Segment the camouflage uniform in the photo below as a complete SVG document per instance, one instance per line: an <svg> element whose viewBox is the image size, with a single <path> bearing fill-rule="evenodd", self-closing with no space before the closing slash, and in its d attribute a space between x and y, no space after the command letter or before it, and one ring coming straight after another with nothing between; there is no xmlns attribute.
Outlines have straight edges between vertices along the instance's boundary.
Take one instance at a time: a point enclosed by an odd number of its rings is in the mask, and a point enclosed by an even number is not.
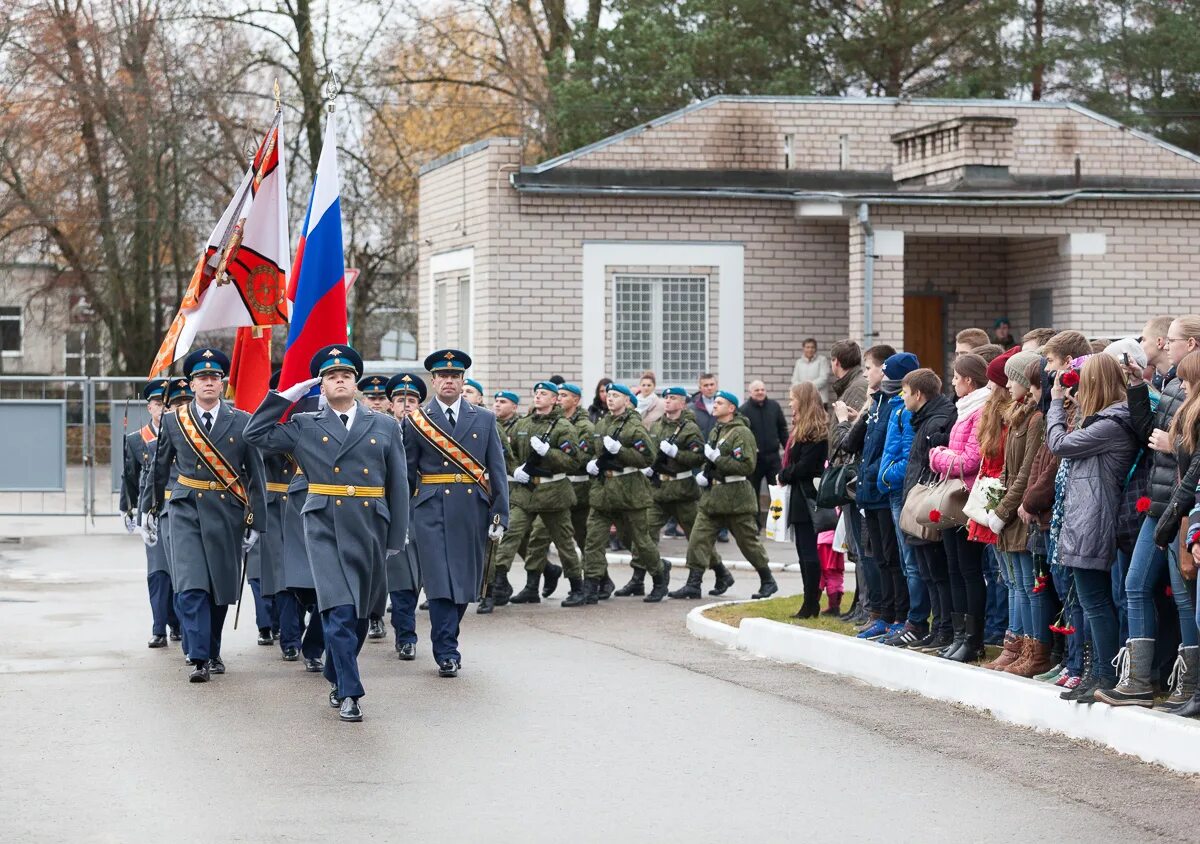
<svg viewBox="0 0 1200 844"><path fill-rule="evenodd" d="M574 426L577 462L568 472L575 497L575 502L570 511L570 519L576 544L581 549L585 546L589 505L589 490L591 479L586 473L586 465L595 456L594 439L594 428L586 413L582 409L578 409L573 417L563 418ZM527 553L523 555L527 572L547 572L546 587L542 593L545 598L551 594L561 572L556 568L552 576L548 569L549 560L548 555L551 542L550 532L540 517L535 521L528 543Z"/></svg>

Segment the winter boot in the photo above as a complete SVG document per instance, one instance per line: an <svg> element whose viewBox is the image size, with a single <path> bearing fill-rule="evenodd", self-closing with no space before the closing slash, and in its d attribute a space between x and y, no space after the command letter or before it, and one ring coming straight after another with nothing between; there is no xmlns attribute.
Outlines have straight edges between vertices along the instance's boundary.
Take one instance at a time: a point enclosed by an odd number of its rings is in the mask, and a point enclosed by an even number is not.
<svg viewBox="0 0 1200 844"><path fill-rule="evenodd" d="M604 583L608 575L597 578L586 578L584 582L584 589L585 603L588 605L594 605L598 603Z"/></svg>
<svg viewBox="0 0 1200 844"><path fill-rule="evenodd" d="M1177 658L1171 676L1171 693L1160 709L1169 713L1176 714L1193 699L1197 688L1197 679L1200 672L1200 647L1192 646L1180 646Z"/></svg>
<svg viewBox="0 0 1200 844"><path fill-rule="evenodd" d="M1091 685L1093 681L1093 648L1090 642L1084 641L1083 646L1083 659L1080 674L1080 683L1075 687L1061 693L1059 698L1069 701L1076 701L1082 691L1086 690L1090 698L1095 687Z"/></svg>
<svg viewBox="0 0 1200 844"><path fill-rule="evenodd" d="M668 594L671 599L698 599L702 597L702 589L703 571L695 569L689 569L687 582L682 586Z"/></svg>
<svg viewBox="0 0 1200 844"><path fill-rule="evenodd" d="M754 599L759 599L766 598L778 591L778 586L769 568L764 568L758 571L760 578L760 589L751 596Z"/></svg>
<svg viewBox="0 0 1200 844"><path fill-rule="evenodd" d="M561 602L561 606L566 607L577 607L586 604L585 583L584 578L576 577L569 580L570 588L568 596Z"/></svg>
<svg viewBox="0 0 1200 844"><path fill-rule="evenodd" d="M950 654L964 645L966 641L966 631L963 613L951 613L953 633L953 638L949 644L937 652L938 657L949 658Z"/></svg>
<svg viewBox="0 0 1200 844"><path fill-rule="evenodd" d="M647 603L654 603L662 601L668 595L669 577L669 572L664 565L660 573L652 576L653 586L652 590L643 600Z"/></svg>
<svg viewBox="0 0 1200 844"><path fill-rule="evenodd" d="M535 571L527 573L527 582L524 588L518 593L512 596L510 602L514 604L537 603L541 603L541 597L539 593L539 587L541 579L541 574Z"/></svg>
<svg viewBox="0 0 1200 844"><path fill-rule="evenodd" d="M1024 658L1004 669L1008 673L1021 677L1032 678L1052 668L1054 664L1050 661L1051 647L1050 643L1043 643L1030 636L1027 640L1027 649Z"/></svg>
<svg viewBox="0 0 1200 844"><path fill-rule="evenodd" d="M1150 680L1156 640L1147 638L1135 638L1128 640L1126 645L1117 656L1118 683L1113 689L1100 689L1095 692L1095 701L1117 706L1133 705L1148 707L1153 706L1153 687Z"/></svg>
<svg viewBox="0 0 1200 844"><path fill-rule="evenodd" d="M477 607L476 612L478 614L492 614L495 606L494 594L488 594L481 598Z"/></svg>
<svg viewBox="0 0 1200 844"><path fill-rule="evenodd" d="M952 652L947 658L953 661L963 663L972 663L977 662L983 653L984 625L984 618L964 614L965 640L963 645Z"/></svg>
<svg viewBox="0 0 1200 844"><path fill-rule="evenodd" d="M712 567L716 577L716 581L713 588L707 593L711 596L722 596L735 582L731 573L724 563L718 561Z"/></svg>
<svg viewBox="0 0 1200 844"><path fill-rule="evenodd" d="M644 569L637 568L633 568L630 579L626 585L613 592L615 597L641 596L645 594L644 581L646 573Z"/></svg>
<svg viewBox="0 0 1200 844"><path fill-rule="evenodd" d="M987 669L994 670L1002 670L1015 663L1024 655L1024 640L1010 631L1005 631L1003 649L996 659L982 666Z"/></svg>
<svg viewBox="0 0 1200 844"><path fill-rule="evenodd" d="M840 604L842 599L842 593L838 592L828 592L828 607L822 613L823 615L836 616L841 616Z"/></svg>
<svg viewBox="0 0 1200 844"><path fill-rule="evenodd" d="M596 593L598 600L608 600L616 589L616 586L606 571L604 577L598 580Z"/></svg>
<svg viewBox="0 0 1200 844"><path fill-rule="evenodd" d="M544 584L541 594L544 598L550 597L556 589L559 581L563 574L563 569L561 566L547 562L543 572Z"/></svg>
<svg viewBox="0 0 1200 844"><path fill-rule="evenodd" d="M492 591L495 601L495 606L499 607L507 605L513 593L512 587L508 579L508 570L496 569Z"/></svg>

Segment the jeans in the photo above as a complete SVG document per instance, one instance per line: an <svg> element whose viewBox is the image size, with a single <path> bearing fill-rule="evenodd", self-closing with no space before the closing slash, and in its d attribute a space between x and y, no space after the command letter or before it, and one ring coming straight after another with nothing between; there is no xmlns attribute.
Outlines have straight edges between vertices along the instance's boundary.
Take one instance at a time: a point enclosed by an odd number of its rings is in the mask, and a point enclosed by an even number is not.
<svg viewBox="0 0 1200 844"><path fill-rule="evenodd" d="M1019 576L1016 560L1009 553L996 548L995 551L1007 590L1008 616L1007 628L1014 636L1021 637L1027 635L1028 611L1028 601L1022 602L1018 585Z"/></svg>
<svg viewBox="0 0 1200 844"><path fill-rule="evenodd" d="M967 528L962 527L942 532L942 537L948 563L953 611L982 620L985 616L987 592L983 574L984 544L967 540Z"/></svg>
<svg viewBox="0 0 1200 844"><path fill-rule="evenodd" d="M1025 615L1023 625L1025 634L1044 644L1048 644L1053 640L1049 628L1051 621L1051 603L1048 586L1040 592L1035 592L1037 568L1034 555L1026 551L1009 553L1009 557L1014 561L1014 568L1017 574L1018 599Z"/></svg>
<svg viewBox="0 0 1200 844"><path fill-rule="evenodd" d="M1125 583L1131 563L1131 554L1118 546L1115 558L1114 564L1110 573L1113 601L1118 613L1119 641L1124 643L1129 637L1126 590Z"/></svg>
<svg viewBox="0 0 1200 844"><path fill-rule="evenodd" d="M1084 623L1082 610L1076 597L1070 569L1057 565L1052 568L1052 580L1057 594L1064 607L1062 617L1065 624L1074 627L1077 632L1066 636L1066 649L1064 664L1071 676L1080 676L1083 660Z"/></svg>
<svg viewBox="0 0 1200 844"><path fill-rule="evenodd" d="M907 619L910 624L923 631L927 629L931 610L930 596L924 579L921 577L914 548L909 545L906 537L899 527L901 511L903 507L903 497L893 496L889 502L901 555L901 565L907 584L909 607Z"/></svg>
<svg viewBox="0 0 1200 844"><path fill-rule="evenodd" d="M854 544L858 558L856 565L862 568L867 594L861 597L860 601L867 610L878 613L882 600L882 594L879 570L873 551L869 555L866 549L864 517L855 504L847 507L851 540Z"/></svg>
<svg viewBox="0 0 1200 844"><path fill-rule="evenodd" d="M879 609L882 620L890 624L906 620L909 610L909 604L907 584L901 566L900 555L890 509L880 508L865 510L865 519L872 546L879 564L882 599Z"/></svg>
<svg viewBox="0 0 1200 844"><path fill-rule="evenodd" d="M1119 649L1119 631L1117 610L1112 598L1112 581L1110 571L1073 568L1072 573L1078 597L1091 633L1094 652L1094 662L1103 687L1112 689L1116 684L1116 671L1112 663Z"/></svg>
<svg viewBox="0 0 1200 844"><path fill-rule="evenodd" d="M1148 516L1142 523L1125 580L1125 591L1129 638L1157 638L1157 619L1154 607L1153 594L1165 576L1169 576L1173 598L1180 622L1181 641L1184 646L1196 646L1199 641L1195 606L1178 566L1176 544L1172 543L1168 549L1160 549L1154 544L1153 536L1158 520Z"/></svg>
<svg viewBox="0 0 1200 844"><path fill-rule="evenodd" d="M983 560L986 582L985 637L1002 637L1008 621L1008 586L1002 580L995 546L984 544Z"/></svg>

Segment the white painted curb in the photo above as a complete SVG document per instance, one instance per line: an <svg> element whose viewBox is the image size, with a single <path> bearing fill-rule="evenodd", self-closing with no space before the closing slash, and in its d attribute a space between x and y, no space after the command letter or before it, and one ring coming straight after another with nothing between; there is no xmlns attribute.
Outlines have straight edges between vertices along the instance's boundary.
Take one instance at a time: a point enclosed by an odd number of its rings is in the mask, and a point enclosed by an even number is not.
<svg viewBox="0 0 1200 844"><path fill-rule="evenodd" d="M704 617L702 612L716 603L695 608L687 615L687 628L697 636L762 657L852 678L887 689L914 692L927 697L983 709L1002 721L1093 741L1117 751L1182 772L1200 774L1200 723L1144 708L1076 704L1058 699L1059 689L1045 683L892 648L842 635L758 618L744 619L738 629Z"/></svg>

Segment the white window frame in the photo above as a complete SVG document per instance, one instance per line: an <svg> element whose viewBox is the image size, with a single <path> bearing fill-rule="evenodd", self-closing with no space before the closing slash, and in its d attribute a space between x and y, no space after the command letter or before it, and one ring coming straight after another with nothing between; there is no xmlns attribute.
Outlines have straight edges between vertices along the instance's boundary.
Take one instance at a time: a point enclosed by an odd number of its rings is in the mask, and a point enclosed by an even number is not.
<svg viewBox="0 0 1200 844"><path fill-rule="evenodd" d="M87 361L91 358L95 358L98 364L95 376L102 376L106 375L104 340L104 335L100 328L92 325L74 325L68 327L63 333L63 371L67 372L69 368L68 363L73 359L78 359L80 365L78 375L87 377ZM77 333L81 335L80 353L72 354L67 349L67 338L70 333ZM89 353L87 349L87 337L93 334L99 334L99 351Z"/></svg>
<svg viewBox="0 0 1200 844"><path fill-rule="evenodd" d="M24 352L24 341L25 337L24 324L24 309L18 305L6 305L2 307L9 307L16 308L17 312L15 319L10 316L0 316L0 320L5 322L16 321L18 330L18 338L19 346L17 350L0 350L0 355L7 358L13 358L22 357Z"/></svg>
<svg viewBox="0 0 1200 844"><path fill-rule="evenodd" d="M469 283L469 295L467 303L459 303L460 307L468 307L469 331L468 337L459 339L459 348L469 354L474 347L475 319L475 280L474 247L466 247L458 250L432 255L429 262L430 298L430 322L433 348L438 348L445 344L448 327L439 323L438 314L438 291L437 276L454 271L464 271ZM449 283L450 278L442 280ZM444 295L449 295L448 289Z"/></svg>
<svg viewBox="0 0 1200 844"><path fill-rule="evenodd" d="M668 280L698 282L702 288L704 321L703 340L703 360L696 370L697 373L709 370L710 277L706 275L690 273L614 273L611 287L612 315L612 339L611 370L617 380L640 378L640 372L621 375L618 366L618 287L622 281L643 281L656 282L651 285L651 362L646 368L654 372L662 382L685 380L689 383L696 373L676 376L665 372L663 349L663 282Z"/></svg>

